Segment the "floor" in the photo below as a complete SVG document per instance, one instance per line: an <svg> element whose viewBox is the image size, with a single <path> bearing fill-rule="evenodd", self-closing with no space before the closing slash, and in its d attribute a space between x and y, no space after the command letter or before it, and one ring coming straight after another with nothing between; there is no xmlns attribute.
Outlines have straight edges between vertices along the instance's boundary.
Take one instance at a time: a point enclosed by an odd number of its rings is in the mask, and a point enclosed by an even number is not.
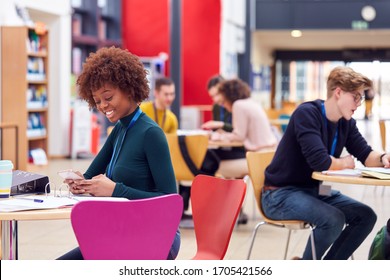
<svg viewBox="0 0 390 280"><path fill-rule="evenodd" d="M19 222L19 259L39 259L47 260L54 259L78 245L71 229L70 221L63 220L55 221L29 221ZM366 240L354 254L354 259L366 260L370 245L376 233L386 222L390 215L390 190L380 186L376 187L370 186L356 186L333 184L333 188L340 189L344 193L369 205L376 211L378 218L375 228ZM248 189L247 196L244 202L244 211L251 217L247 225L237 225L234 229L225 259L240 260L246 259L253 228L261 219L256 209L251 189ZM285 244L287 236L287 230L266 226L261 227L252 252L252 259L276 260L283 259ZM61 184L61 179L57 174L58 170L70 168L84 172L91 160L62 160L50 160L49 165L41 167L32 166L30 171L46 174L57 184ZM182 243L178 258L182 260L191 258L196 253L196 243L193 229L181 229ZM375 117L374 120L358 121L359 128L366 137L369 143L376 149L380 149L379 129ZM301 255L308 238L309 230L299 230L292 233L287 259Z"/></svg>

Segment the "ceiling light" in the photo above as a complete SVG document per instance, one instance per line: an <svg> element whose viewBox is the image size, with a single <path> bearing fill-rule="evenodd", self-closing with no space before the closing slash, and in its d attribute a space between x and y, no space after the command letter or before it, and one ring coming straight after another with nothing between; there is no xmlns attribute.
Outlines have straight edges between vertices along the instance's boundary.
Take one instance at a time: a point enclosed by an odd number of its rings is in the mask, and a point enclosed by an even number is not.
<svg viewBox="0 0 390 280"><path fill-rule="evenodd" d="M374 7L367 5L368 6L364 6L361 11L361 15L364 20L369 22L374 20L376 16L376 11Z"/></svg>
<svg viewBox="0 0 390 280"><path fill-rule="evenodd" d="M292 30L291 32L291 36L295 38L298 38L302 36L302 31L300 30Z"/></svg>

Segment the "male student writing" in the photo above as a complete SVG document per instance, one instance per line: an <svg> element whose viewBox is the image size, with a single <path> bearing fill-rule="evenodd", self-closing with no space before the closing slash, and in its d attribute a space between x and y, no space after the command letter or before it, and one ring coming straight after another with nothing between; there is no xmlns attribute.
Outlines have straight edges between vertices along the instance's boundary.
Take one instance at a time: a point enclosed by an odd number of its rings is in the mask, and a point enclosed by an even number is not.
<svg viewBox="0 0 390 280"><path fill-rule="evenodd" d="M337 67L330 72L327 83L327 101L317 100L301 104L293 113L285 133L278 146L273 160L265 172L265 182L262 195L262 203L265 214L271 219L296 220L303 220L315 225L314 235L317 259L348 259L366 238L372 230L376 220L376 215L370 207L335 190L324 193L319 182L311 178L312 172L333 169L355 168L355 163L352 155L366 166L389 167L390 154L373 151L360 133L352 116L364 99L364 89L372 87L372 82L368 78L348 67ZM310 241L308 241L302 259L313 259ZM349 154L341 157L344 147Z"/></svg>

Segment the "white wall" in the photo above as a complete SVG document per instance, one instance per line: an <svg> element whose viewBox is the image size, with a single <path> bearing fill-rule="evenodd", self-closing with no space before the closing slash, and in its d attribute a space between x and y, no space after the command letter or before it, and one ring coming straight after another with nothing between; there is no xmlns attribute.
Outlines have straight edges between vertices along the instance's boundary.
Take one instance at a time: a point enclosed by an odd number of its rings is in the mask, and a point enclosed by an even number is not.
<svg viewBox="0 0 390 280"><path fill-rule="evenodd" d="M71 11L70 0L2 0L0 3L0 25L21 25L21 21L17 16L14 7L15 3L21 6L26 7L33 21L45 22L49 30L49 94L49 140L48 155L54 157L69 156L70 106L70 85L71 63Z"/></svg>

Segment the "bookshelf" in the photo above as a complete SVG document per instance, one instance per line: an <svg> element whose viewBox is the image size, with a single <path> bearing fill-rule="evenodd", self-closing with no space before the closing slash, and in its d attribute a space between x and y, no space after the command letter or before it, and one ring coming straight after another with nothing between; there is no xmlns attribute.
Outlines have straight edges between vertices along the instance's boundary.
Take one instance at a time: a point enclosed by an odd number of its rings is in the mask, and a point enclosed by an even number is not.
<svg viewBox="0 0 390 280"><path fill-rule="evenodd" d="M71 0L72 10L72 75L77 77L80 73L82 68L82 64L88 56L90 52L94 52L101 47L106 47L115 46L119 47L122 45L121 32L121 0Z"/></svg>
<svg viewBox="0 0 390 280"><path fill-rule="evenodd" d="M1 122L12 122L17 124L19 129L18 146L18 155L19 169L26 170L30 150L41 148L47 155L48 151L48 113L49 115L48 96L49 83L48 74L48 31L36 31L32 28L23 26L14 27L10 26L2 26L1 31ZM3 132L1 141L2 157L15 161L14 149L16 149L16 140L12 132Z"/></svg>
<svg viewBox="0 0 390 280"><path fill-rule="evenodd" d="M95 52L100 48L113 46L122 47L122 25L121 21L122 7L122 0L71 0L72 12L72 42L71 97L71 104L73 111L77 105L76 98L77 100L76 84L77 78L82 70L82 65L91 52ZM108 124L106 119L101 113L94 111L103 127L101 130L102 136L105 136L106 129L105 128ZM71 145L76 145L74 140ZM75 153L72 150L72 155Z"/></svg>

